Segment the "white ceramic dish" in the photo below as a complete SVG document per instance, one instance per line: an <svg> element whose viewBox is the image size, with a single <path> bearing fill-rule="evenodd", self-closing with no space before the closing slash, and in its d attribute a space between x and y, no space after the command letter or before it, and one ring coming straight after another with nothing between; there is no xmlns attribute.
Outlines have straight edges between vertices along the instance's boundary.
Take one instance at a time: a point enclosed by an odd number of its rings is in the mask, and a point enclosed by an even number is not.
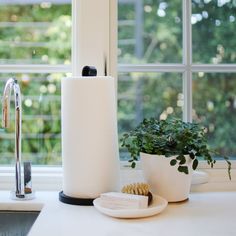
<svg viewBox="0 0 236 236"><path fill-rule="evenodd" d="M159 196L155 195L153 195L153 199L152 202L148 208L142 209L114 209L106 208L101 206L101 200L100 198L96 198L93 202L95 208L102 213L112 217L121 218L139 218L151 216L155 215L163 211L166 207L168 203L165 199Z"/></svg>

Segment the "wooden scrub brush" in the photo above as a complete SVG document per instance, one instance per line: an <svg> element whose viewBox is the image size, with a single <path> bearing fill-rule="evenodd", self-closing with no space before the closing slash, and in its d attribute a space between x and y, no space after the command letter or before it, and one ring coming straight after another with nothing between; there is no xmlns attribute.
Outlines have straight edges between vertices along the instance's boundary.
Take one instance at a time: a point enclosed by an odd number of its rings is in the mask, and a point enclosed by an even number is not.
<svg viewBox="0 0 236 236"><path fill-rule="evenodd" d="M129 184L124 186L121 191L122 191L122 193L132 194L139 195L147 196L148 198L148 204L149 206L151 202L153 197L152 198L152 194L149 190L149 188L148 184L144 183L132 183L134 184Z"/></svg>

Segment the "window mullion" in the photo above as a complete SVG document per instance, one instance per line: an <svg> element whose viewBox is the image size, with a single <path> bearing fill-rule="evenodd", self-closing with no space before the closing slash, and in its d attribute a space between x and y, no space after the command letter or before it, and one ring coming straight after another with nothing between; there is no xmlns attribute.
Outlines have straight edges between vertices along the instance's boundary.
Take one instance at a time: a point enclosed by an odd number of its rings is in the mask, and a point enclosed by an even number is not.
<svg viewBox="0 0 236 236"><path fill-rule="evenodd" d="M178 72L182 73L186 70L184 65L182 64L171 64L165 63L161 64L161 63L159 64L119 64L118 67L118 71L121 72Z"/></svg>
<svg viewBox="0 0 236 236"><path fill-rule="evenodd" d="M4 64L0 65L0 73L56 73L63 72L68 73L66 72L71 72L71 65L47 65L41 64L43 65L37 64L33 64L25 65L27 64L22 65L18 64Z"/></svg>
<svg viewBox="0 0 236 236"><path fill-rule="evenodd" d="M191 15L191 1L189 0L183 0L183 5L182 3L183 11L183 63L185 66L185 71L183 74L183 83L184 103L183 120L189 122L193 121L192 120L192 73L191 69L192 63L192 36Z"/></svg>
<svg viewBox="0 0 236 236"><path fill-rule="evenodd" d="M221 73L235 73L236 71L236 64L193 64L192 67L192 72L204 72Z"/></svg>

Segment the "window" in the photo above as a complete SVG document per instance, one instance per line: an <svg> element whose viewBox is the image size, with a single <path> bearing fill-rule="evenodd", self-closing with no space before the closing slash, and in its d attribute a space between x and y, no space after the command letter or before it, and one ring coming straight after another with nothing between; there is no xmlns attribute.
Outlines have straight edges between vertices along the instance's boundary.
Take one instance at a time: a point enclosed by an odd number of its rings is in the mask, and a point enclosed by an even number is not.
<svg viewBox="0 0 236 236"><path fill-rule="evenodd" d="M119 0L118 46L119 74L118 113L120 134L133 127L145 117L156 117L165 120L169 115L182 116L185 121L197 121L206 126L211 147L217 150L223 155L227 155L235 159L236 150L235 146L236 140L235 136L236 128L236 88L235 84L236 74L236 53L235 28L236 20L235 15L236 5L235 1L221 0L214 1L210 0L173 0L141 0L137 1L127 0ZM124 159L129 158L124 149L120 151Z"/></svg>
<svg viewBox="0 0 236 236"><path fill-rule="evenodd" d="M71 50L71 1L50 1L34 0L10 1L0 0L0 89L2 93L6 80L13 76L20 82L22 97L22 161L31 160L34 165L61 165L61 135L60 126L61 122L60 113L60 80L70 72ZM11 127L5 130L0 129L0 163L1 165L14 163L14 122L11 122ZM11 120L14 120L13 103L12 105Z"/></svg>
<svg viewBox="0 0 236 236"><path fill-rule="evenodd" d="M132 128L145 117L155 117L164 119L170 115L181 117L185 120L202 122L207 128L212 147L217 149L223 154L228 155L234 159L236 151L234 134L236 130L236 89L234 85L236 70L235 16L236 5L235 1L221 0L124 0L117 0L118 6L118 121L120 134ZM71 0L56 0L46 1L34 0L12 1L0 0L0 89L2 90L7 78L14 76L20 81L23 97L23 120L22 141L23 160L31 159L35 165L61 165L60 122L60 79L71 74ZM14 135L14 126L7 130L0 130L0 165L13 163ZM125 152L121 150L121 161L128 158Z"/></svg>

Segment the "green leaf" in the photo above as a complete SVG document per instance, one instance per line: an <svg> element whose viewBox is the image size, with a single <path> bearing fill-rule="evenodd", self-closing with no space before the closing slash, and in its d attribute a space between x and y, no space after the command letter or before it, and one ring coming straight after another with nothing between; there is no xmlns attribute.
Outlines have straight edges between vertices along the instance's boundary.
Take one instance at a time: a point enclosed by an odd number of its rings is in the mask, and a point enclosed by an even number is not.
<svg viewBox="0 0 236 236"><path fill-rule="evenodd" d="M176 165L177 161L176 159L172 159L170 162L171 167L172 166Z"/></svg>
<svg viewBox="0 0 236 236"><path fill-rule="evenodd" d="M230 181L231 179L231 162L227 160L226 161L228 165L228 174Z"/></svg>
<svg viewBox="0 0 236 236"><path fill-rule="evenodd" d="M179 166L178 169L179 172L184 172L182 173L188 174L189 172L188 171L188 167L186 166Z"/></svg>
<svg viewBox="0 0 236 236"><path fill-rule="evenodd" d="M182 156L180 155L175 158L180 161L182 160Z"/></svg>
<svg viewBox="0 0 236 236"><path fill-rule="evenodd" d="M134 168L135 168L136 164L135 162L132 162L131 167Z"/></svg>
<svg viewBox="0 0 236 236"><path fill-rule="evenodd" d="M193 153L189 153L190 158L193 159L195 158L195 155Z"/></svg>
<svg viewBox="0 0 236 236"><path fill-rule="evenodd" d="M186 159L183 155L183 157L180 162L179 164L182 165L186 163Z"/></svg>
<svg viewBox="0 0 236 236"><path fill-rule="evenodd" d="M192 166L193 170L197 170L196 169L198 165L198 160L196 158L193 162Z"/></svg>

